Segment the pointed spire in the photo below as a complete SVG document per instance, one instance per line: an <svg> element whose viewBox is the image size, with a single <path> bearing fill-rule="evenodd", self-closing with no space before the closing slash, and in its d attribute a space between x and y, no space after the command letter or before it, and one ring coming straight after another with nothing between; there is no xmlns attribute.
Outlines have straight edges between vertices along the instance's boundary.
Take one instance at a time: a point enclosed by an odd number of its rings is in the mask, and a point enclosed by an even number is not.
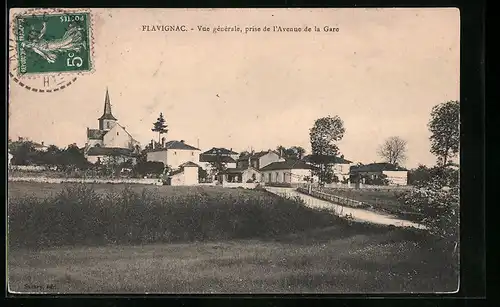
<svg viewBox="0 0 500 307"><path fill-rule="evenodd" d="M111 105L109 95L108 87L106 87L106 94L105 99L104 110L103 115L98 119L102 120L103 119L116 120L116 119L112 114L111 109Z"/></svg>

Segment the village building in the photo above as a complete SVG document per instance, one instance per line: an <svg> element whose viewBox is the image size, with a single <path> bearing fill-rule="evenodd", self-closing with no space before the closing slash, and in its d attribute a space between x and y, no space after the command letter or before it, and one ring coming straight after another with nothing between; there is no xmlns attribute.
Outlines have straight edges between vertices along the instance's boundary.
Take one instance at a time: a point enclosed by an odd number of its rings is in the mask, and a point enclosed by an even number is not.
<svg viewBox="0 0 500 307"><path fill-rule="evenodd" d="M217 173L216 165L220 164L227 168L236 168L237 164L237 160L240 154L230 149L214 147L200 154L199 159L200 165L202 169L206 171L208 175L206 179L213 182L216 178L218 174Z"/></svg>
<svg viewBox="0 0 500 307"><path fill-rule="evenodd" d="M163 162L165 166L171 168L172 170L176 170L183 164L187 162L191 162L199 165L199 161L200 155L201 150L193 146L186 144L184 140L179 141L175 140L165 142L164 138L161 143L157 145L153 142L153 146L158 146L151 149L147 152L147 161Z"/></svg>
<svg viewBox="0 0 500 307"><path fill-rule="evenodd" d="M140 150L140 145L124 127L120 125L112 113L110 99L108 90L106 88L106 94L105 98L103 115L98 119L99 125L99 129L93 129L87 128L87 141L84 150L84 154L88 161L92 163L105 163L112 161L118 163L126 161L136 162L136 158Z"/></svg>
<svg viewBox="0 0 500 307"><path fill-rule="evenodd" d="M341 155L341 157L324 155L324 156L307 155L301 160L309 164L314 165L318 162L325 163L332 171L334 176L336 176L339 181L347 181L350 177L350 170L353 162L346 159Z"/></svg>
<svg viewBox="0 0 500 307"><path fill-rule="evenodd" d="M390 185L398 185L403 186L407 185L408 179L408 170L399 166L393 164L387 163L370 163L372 164L352 166L350 169L350 174L352 182L363 181L368 178L373 180L385 177L388 181Z"/></svg>
<svg viewBox="0 0 500 307"><path fill-rule="evenodd" d="M235 163L239 158L239 153L232 150L232 148L229 149L221 147L218 148L214 147L200 154L200 156L210 157L217 156L226 156L230 157L235 160Z"/></svg>
<svg viewBox="0 0 500 307"><path fill-rule="evenodd" d="M237 169L246 169L249 167L259 170L264 167L274 162L286 161L279 154L272 150L265 151L255 152L246 155L241 156L237 161Z"/></svg>
<svg viewBox="0 0 500 307"><path fill-rule="evenodd" d="M175 170L170 173L168 177L167 184L174 186L187 185L197 185L199 181L199 166L192 162L187 162L182 164Z"/></svg>
<svg viewBox="0 0 500 307"><path fill-rule="evenodd" d="M220 174L222 178L220 179L224 182L239 183L260 182L261 178L261 174L260 171L252 167L248 167L243 169L241 168L228 168Z"/></svg>
<svg viewBox="0 0 500 307"><path fill-rule="evenodd" d="M309 164L299 160L286 160L288 161L273 162L260 169L261 175L261 182L272 184L274 183L293 184L305 183L310 182L310 178L313 176L312 172L313 166Z"/></svg>

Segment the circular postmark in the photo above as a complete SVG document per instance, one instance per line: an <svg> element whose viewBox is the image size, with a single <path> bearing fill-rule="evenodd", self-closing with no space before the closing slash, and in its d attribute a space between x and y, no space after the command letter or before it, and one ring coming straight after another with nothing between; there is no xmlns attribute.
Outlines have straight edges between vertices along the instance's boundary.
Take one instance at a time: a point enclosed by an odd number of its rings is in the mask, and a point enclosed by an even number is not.
<svg viewBox="0 0 500 307"><path fill-rule="evenodd" d="M94 71L93 62L93 49L92 22L89 9L29 9L11 15L9 45L9 76L14 83L28 90L35 92L48 93L63 90L75 83L80 75Z"/></svg>
<svg viewBox="0 0 500 307"><path fill-rule="evenodd" d="M78 80L77 76L73 76L66 74L48 74L44 75L40 74L32 75L23 75L19 73L19 60L17 56L16 43L13 39L9 39L9 76L14 83L30 91L44 93L56 92L64 89Z"/></svg>

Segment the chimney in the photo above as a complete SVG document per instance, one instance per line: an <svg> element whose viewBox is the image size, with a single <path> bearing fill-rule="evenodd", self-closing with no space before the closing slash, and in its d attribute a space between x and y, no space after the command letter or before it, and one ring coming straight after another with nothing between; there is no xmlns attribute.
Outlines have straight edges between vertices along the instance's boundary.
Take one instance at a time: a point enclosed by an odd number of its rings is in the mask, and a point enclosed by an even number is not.
<svg viewBox="0 0 500 307"><path fill-rule="evenodd" d="M185 143L185 141L183 140L180 141L181 143Z"/></svg>
<svg viewBox="0 0 500 307"><path fill-rule="evenodd" d="M154 140L151 140L151 145L152 149L155 149L155 144Z"/></svg>
<svg viewBox="0 0 500 307"><path fill-rule="evenodd" d="M165 146L165 137L162 137L161 142L161 147L164 148Z"/></svg>
<svg viewBox="0 0 500 307"><path fill-rule="evenodd" d="M44 146L44 141L43 142L42 140L41 145Z"/></svg>

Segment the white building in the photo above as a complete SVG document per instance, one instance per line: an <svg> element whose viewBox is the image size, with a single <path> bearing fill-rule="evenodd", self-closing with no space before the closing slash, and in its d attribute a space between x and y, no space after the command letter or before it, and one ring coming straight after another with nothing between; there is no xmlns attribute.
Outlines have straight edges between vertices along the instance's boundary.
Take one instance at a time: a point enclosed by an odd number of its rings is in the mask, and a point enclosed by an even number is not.
<svg viewBox="0 0 500 307"><path fill-rule="evenodd" d="M261 182L268 183L283 183L288 184L305 183L309 182L309 181L312 176L312 166L302 161L298 160L290 160L286 161L276 162L271 163L260 169L261 177Z"/></svg>
<svg viewBox="0 0 500 307"><path fill-rule="evenodd" d="M356 178L363 181L372 180L386 176L390 186L391 185L400 185L402 186L407 185L408 171L404 168L388 163L373 163L365 165L352 166L350 170L351 173L351 177Z"/></svg>
<svg viewBox="0 0 500 307"><path fill-rule="evenodd" d="M267 150L269 151L254 152L248 155L240 157L237 161L237 169L246 169L249 167L259 170L264 167L274 162L281 162L285 161L279 154L272 150Z"/></svg>
<svg viewBox="0 0 500 307"><path fill-rule="evenodd" d="M170 175L170 185L176 186L193 185L198 184L199 166L192 162L187 162L180 165L177 170L173 171Z"/></svg>
<svg viewBox="0 0 500 307"><path fill-rule="evenodd" d="M111 106L108 89L106 92L103 115L98 119L99 123L99 129L93 129L87 128L87 142L84 150L84 154L88 161L94 163L100 160L102 161L107 159L118 160L126 160L131 159L135 161L135 158L138 154L140 145L125 128L119 124L117 120L113 115L111 111Z"/></svg>
<svg viewBox="0 0 500 307"><path fill-rule="evenodd" d="M159 147L160 148L155 148L147 152L147 161L163 162L165 166L169 166L170 168L174 170L178 169L181 165L187 162L192 162L199 165L200 149L187 144L183 140L179 141L173 140L167 142Z"/></svg>

